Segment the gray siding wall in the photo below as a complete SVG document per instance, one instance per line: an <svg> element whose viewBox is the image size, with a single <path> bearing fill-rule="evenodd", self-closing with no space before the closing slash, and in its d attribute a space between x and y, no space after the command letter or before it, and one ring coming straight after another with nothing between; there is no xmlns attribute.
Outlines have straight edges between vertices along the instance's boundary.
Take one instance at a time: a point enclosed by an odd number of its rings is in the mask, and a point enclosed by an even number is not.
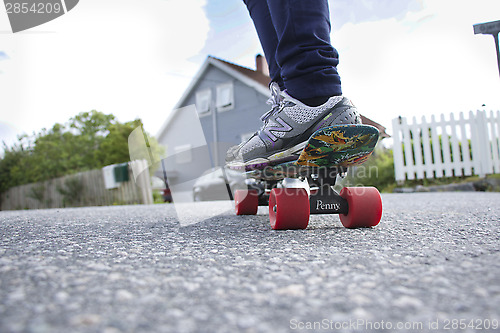
<svg viewBox="0 0 500 333"><path fill-rule="evenodd" d="M214 123L213 107L209 114L200 116L200 120L207 142L211 148L212 156L214 159L217 152L213 149L214 137L214 128L217 127L217 141L220 143L218 147L218 161L217 165L223 165L226 151L229 147L240 143L242 135L255 132L261 125L260 116L270 108L266 103L268 97L265 96L217 68L210 66L205 73L186 100L184 106L196 104L196 92L207 89L211 89L212 105L215 106L216 90L217 85L233 82L234 104L234 108L226 111L216 112L215 116L216 122L216 126Z"/></svg>
<svg viewBox="0 0 500 333"><path fill-rule="evenodd" d="M188 191L192 191L192 183L202 172L211 168L212 166L204 139L201 135L198 135L201 130L200 125L196 124L197 118L192 107L184 108L172 118L168 128L158 139L159 143L165 148L165 156L169 157L162 160L162 165L154 174L163 179L163 166L167 174L169 184L175 186L180 186L176 190ZM190 145L192 149L189 153L190 157L189 161L185 162L179 162L176 148L180 147Z"/></svg>

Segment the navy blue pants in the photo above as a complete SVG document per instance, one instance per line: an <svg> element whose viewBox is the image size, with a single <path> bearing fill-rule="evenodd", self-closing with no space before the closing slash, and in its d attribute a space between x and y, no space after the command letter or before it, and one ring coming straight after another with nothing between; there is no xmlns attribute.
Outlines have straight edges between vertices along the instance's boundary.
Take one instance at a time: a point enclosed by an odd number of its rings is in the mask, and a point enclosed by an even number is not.
<svg viewBox="0 0 500 333"><path fill-rule="evenodd" d="M244 0L253 21L267 60L272 81L277 82L282 90L286 89L291 96L300 100L319 97L328 97L341 94L341 82L336 67L338 63L338 53L331 44L330 39L331 26L329 16L328 0Z"/></svg>

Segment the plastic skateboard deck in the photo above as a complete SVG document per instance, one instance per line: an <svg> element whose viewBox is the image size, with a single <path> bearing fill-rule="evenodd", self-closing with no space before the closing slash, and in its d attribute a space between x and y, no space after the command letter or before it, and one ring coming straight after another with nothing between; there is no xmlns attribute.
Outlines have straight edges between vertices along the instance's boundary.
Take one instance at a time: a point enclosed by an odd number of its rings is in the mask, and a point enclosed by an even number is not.
<svg viewBox="0 0 500 333"><path fill-rule="evenodd" d="M280 180L284 178L293 178L306 176L318 168L323 167L347 167L361 164L367 160L372 153L378 141L379 133L376 128L368 125L339 125L321 129L315 132L311 137L297 160L283 163L273 166L267 166L261 169L251 170L247 172L247 177L263 180Z"/></svg>
<svg viewBox="0 0 500 333"><path fill-rule="evenodd" d="M361 164L367 160L372 153L378 141L379 133L376 128L366 125L339 125L321 129L315 132L311 137L297 160L252 170L246 173L248 177L266 182L266 196L269 191L269 216L272 229L307 229L310 214L339 214L342 223L346 228L369 227L377 225L381 219L382 211L382 203L380 194L376 188L370 187L345 187L338 194L333 188L336 174L344 171L348 167ZM259 198L258 192L254 190L239 190L234 193L236 215L252 215L257 213ZM275 186L285 178L300 178L310 179L310 194L303 188L290 188Z"/></svg>

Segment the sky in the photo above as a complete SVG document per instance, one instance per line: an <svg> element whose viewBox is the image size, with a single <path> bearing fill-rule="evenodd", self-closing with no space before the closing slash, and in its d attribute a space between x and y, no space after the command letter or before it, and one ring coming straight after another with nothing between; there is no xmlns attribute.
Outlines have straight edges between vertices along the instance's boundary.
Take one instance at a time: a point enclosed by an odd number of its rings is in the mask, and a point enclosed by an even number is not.
<svg viewBox="0 0 500 333"><path fill-rule="evenodd" d="M81 0L73 10L49 23L13 35L5 11L0 11L0 140L10 145L21 134L31 134L65 121L81 112L95 110L114 114L121 123L141 117L148 132L155 135L207 57L211 55L251 68L255 67L255 55L262 52L255 29L242 0ZM463 112L480 109L500 110L500 79L492 36L474 35L472 24L500 20L500 4L499 0L330 0L332 27L332 43L340 55L339 73L342 79L343 93L353 101L362 114L382 124L391 133L391 120L401 115L407 118Z"/></svg>

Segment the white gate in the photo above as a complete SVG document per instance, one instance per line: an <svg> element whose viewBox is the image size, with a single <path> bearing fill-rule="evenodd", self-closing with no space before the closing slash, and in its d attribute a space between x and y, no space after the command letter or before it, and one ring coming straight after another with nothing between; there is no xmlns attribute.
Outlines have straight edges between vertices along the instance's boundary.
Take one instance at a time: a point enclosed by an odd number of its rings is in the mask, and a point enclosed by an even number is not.
<svg viewBox="0 0 500 333"><path fill-rule="evenodd" d="M471 111L467 120L462 112L456 120L454 114L450 114L449 120L445 120L445 116L441 115L440 120L436 120L433 115L429 123L423 115L419 124L415 116L409 125L406 118L401 117L393 120L394 158L396 181L429 178L435 178L476 175L483 176L487 174L500 173L500 110L495 113L491 111L488 116L485 111L479 111L475 113Z"/></svg>

